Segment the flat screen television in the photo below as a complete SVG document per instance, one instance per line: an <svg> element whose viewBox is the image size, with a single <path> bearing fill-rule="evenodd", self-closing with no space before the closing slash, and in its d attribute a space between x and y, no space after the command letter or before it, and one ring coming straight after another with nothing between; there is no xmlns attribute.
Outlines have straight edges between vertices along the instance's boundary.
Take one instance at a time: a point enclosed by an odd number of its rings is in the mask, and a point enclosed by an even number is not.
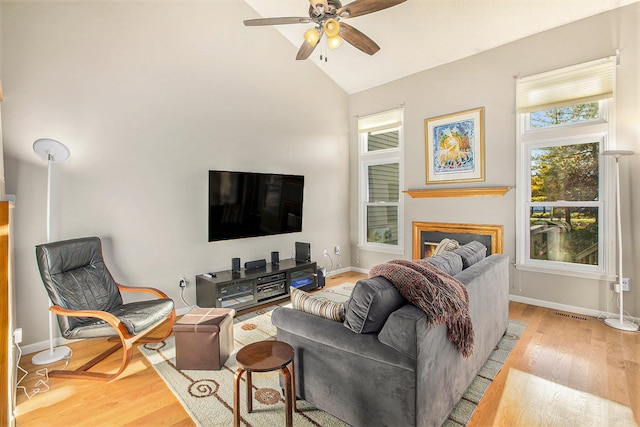
<svg viewBox="0 0 640 427"><path fill-rule="evenodd" d="M209 170L209 183L208 242L215 241L298 232L302 232L302 223L304 176L279 174Z"/></svg>

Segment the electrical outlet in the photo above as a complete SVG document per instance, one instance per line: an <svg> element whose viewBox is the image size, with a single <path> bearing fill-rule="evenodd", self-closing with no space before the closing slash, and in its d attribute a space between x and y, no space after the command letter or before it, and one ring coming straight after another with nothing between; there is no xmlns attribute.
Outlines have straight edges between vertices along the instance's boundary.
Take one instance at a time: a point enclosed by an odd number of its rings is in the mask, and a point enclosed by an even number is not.
<svg viewBox="0 0 640 427"><path fill-rule="evenodd" d="M330 256L329 255L327 250L325 249L323 252L323 256L326 257Z"/></svg>
<svg viewBox="0 0 640 427"><path fill-rule="evenodd" d="M184 278L180 278L179 281L179 287L181 288L185 288L187 284L187 280Z"/></svg>
<svg viewBox="0 0 640 427"><path fill-rule="evenodd" d="M630 285L631 279L629 278L622 278L622 290L625 291L629 292L630 290Z"/></svg>
<svg viewBox="0 0 640 427"><path fill-rule="evenodd" d="M19 344L22 342L23 336L22 332L22 328L19 328L15 329L13 334L14 336L14 343Z"/></svg>
<svg viewBox="0 0 640 427"><path fill-rule="evenodd" d="M340 246L336 245L335 248L335 253L336 255L340 255L341 251Z"/></svg>

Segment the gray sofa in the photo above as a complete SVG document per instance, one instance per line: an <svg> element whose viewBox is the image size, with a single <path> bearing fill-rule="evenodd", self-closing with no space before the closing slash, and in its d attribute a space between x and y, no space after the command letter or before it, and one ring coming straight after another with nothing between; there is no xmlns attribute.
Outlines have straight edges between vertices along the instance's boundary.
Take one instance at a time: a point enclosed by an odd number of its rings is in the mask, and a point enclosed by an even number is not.
<svg viewBox="0 0 640 427"><path fill-rule="evenodd" d="M506 331L508 321L508 256L497 254L486 257L453 252L433 257L431 263L453 276L465 285L469 295L471 316L475 335L474 351L470 358L464 359L448 340L446 325L429 325L425 313L402 298L393 285L381 276L362 280L355 285L351 298L346 304L346 320L342 323L290 308L279 308L272 314L272 323L276 326L278 339L289 343L295 348L296 390L299 397L353 426L441 426Z"/></svg>

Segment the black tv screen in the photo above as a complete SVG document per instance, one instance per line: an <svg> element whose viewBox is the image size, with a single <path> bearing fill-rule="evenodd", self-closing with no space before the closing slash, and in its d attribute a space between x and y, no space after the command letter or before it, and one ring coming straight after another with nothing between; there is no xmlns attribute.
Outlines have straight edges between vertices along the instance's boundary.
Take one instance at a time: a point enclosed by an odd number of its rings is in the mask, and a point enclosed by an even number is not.
<svg viewBox="0 0 640 427"><path fill-rule="evenodd" d="M209 179L208 242L216 241L297 232L302 231L302 223L304 176L291 175L209 170Z"/></svg>

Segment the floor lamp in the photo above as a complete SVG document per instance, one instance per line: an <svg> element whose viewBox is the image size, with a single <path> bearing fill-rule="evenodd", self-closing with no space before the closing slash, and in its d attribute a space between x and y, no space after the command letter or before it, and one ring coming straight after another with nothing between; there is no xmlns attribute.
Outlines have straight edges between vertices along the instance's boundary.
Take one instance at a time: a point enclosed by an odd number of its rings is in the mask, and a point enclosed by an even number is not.
<svg viewBox="0 0 640 427"><path fill-rule="evenodd" d="M52 139L39 139L34 142L33 146L34 152L47 161L48 165L47 184L47 210L46 214L47 220L47 242L51 242L51 181L52 163L64 161L70 157L70 150L64 144ZM71 353L71 348L64 346L54 347L54 326L53 315L49 310L49 349L43 351L36 354L32 359L32 363L38 365L50 364L70 357Z"/></svg>
<svg viewBox="0 0 640 427"><path fill-rule="evenodd" d="M613 318L605 319L605 323L609 326L618 329L626 331L638 331L638 325L624 320L623 315L623 298L622 281L623 277L622 264L622 235L620 197L620 184L619 161L620 157L634 154L634 151L624 150L609 150L602 153L605 156L611 156L615 158L616 166L616 206L617 242L617 260L618 264L617 279L617 284L619 291L619 319Z"/></svg>

